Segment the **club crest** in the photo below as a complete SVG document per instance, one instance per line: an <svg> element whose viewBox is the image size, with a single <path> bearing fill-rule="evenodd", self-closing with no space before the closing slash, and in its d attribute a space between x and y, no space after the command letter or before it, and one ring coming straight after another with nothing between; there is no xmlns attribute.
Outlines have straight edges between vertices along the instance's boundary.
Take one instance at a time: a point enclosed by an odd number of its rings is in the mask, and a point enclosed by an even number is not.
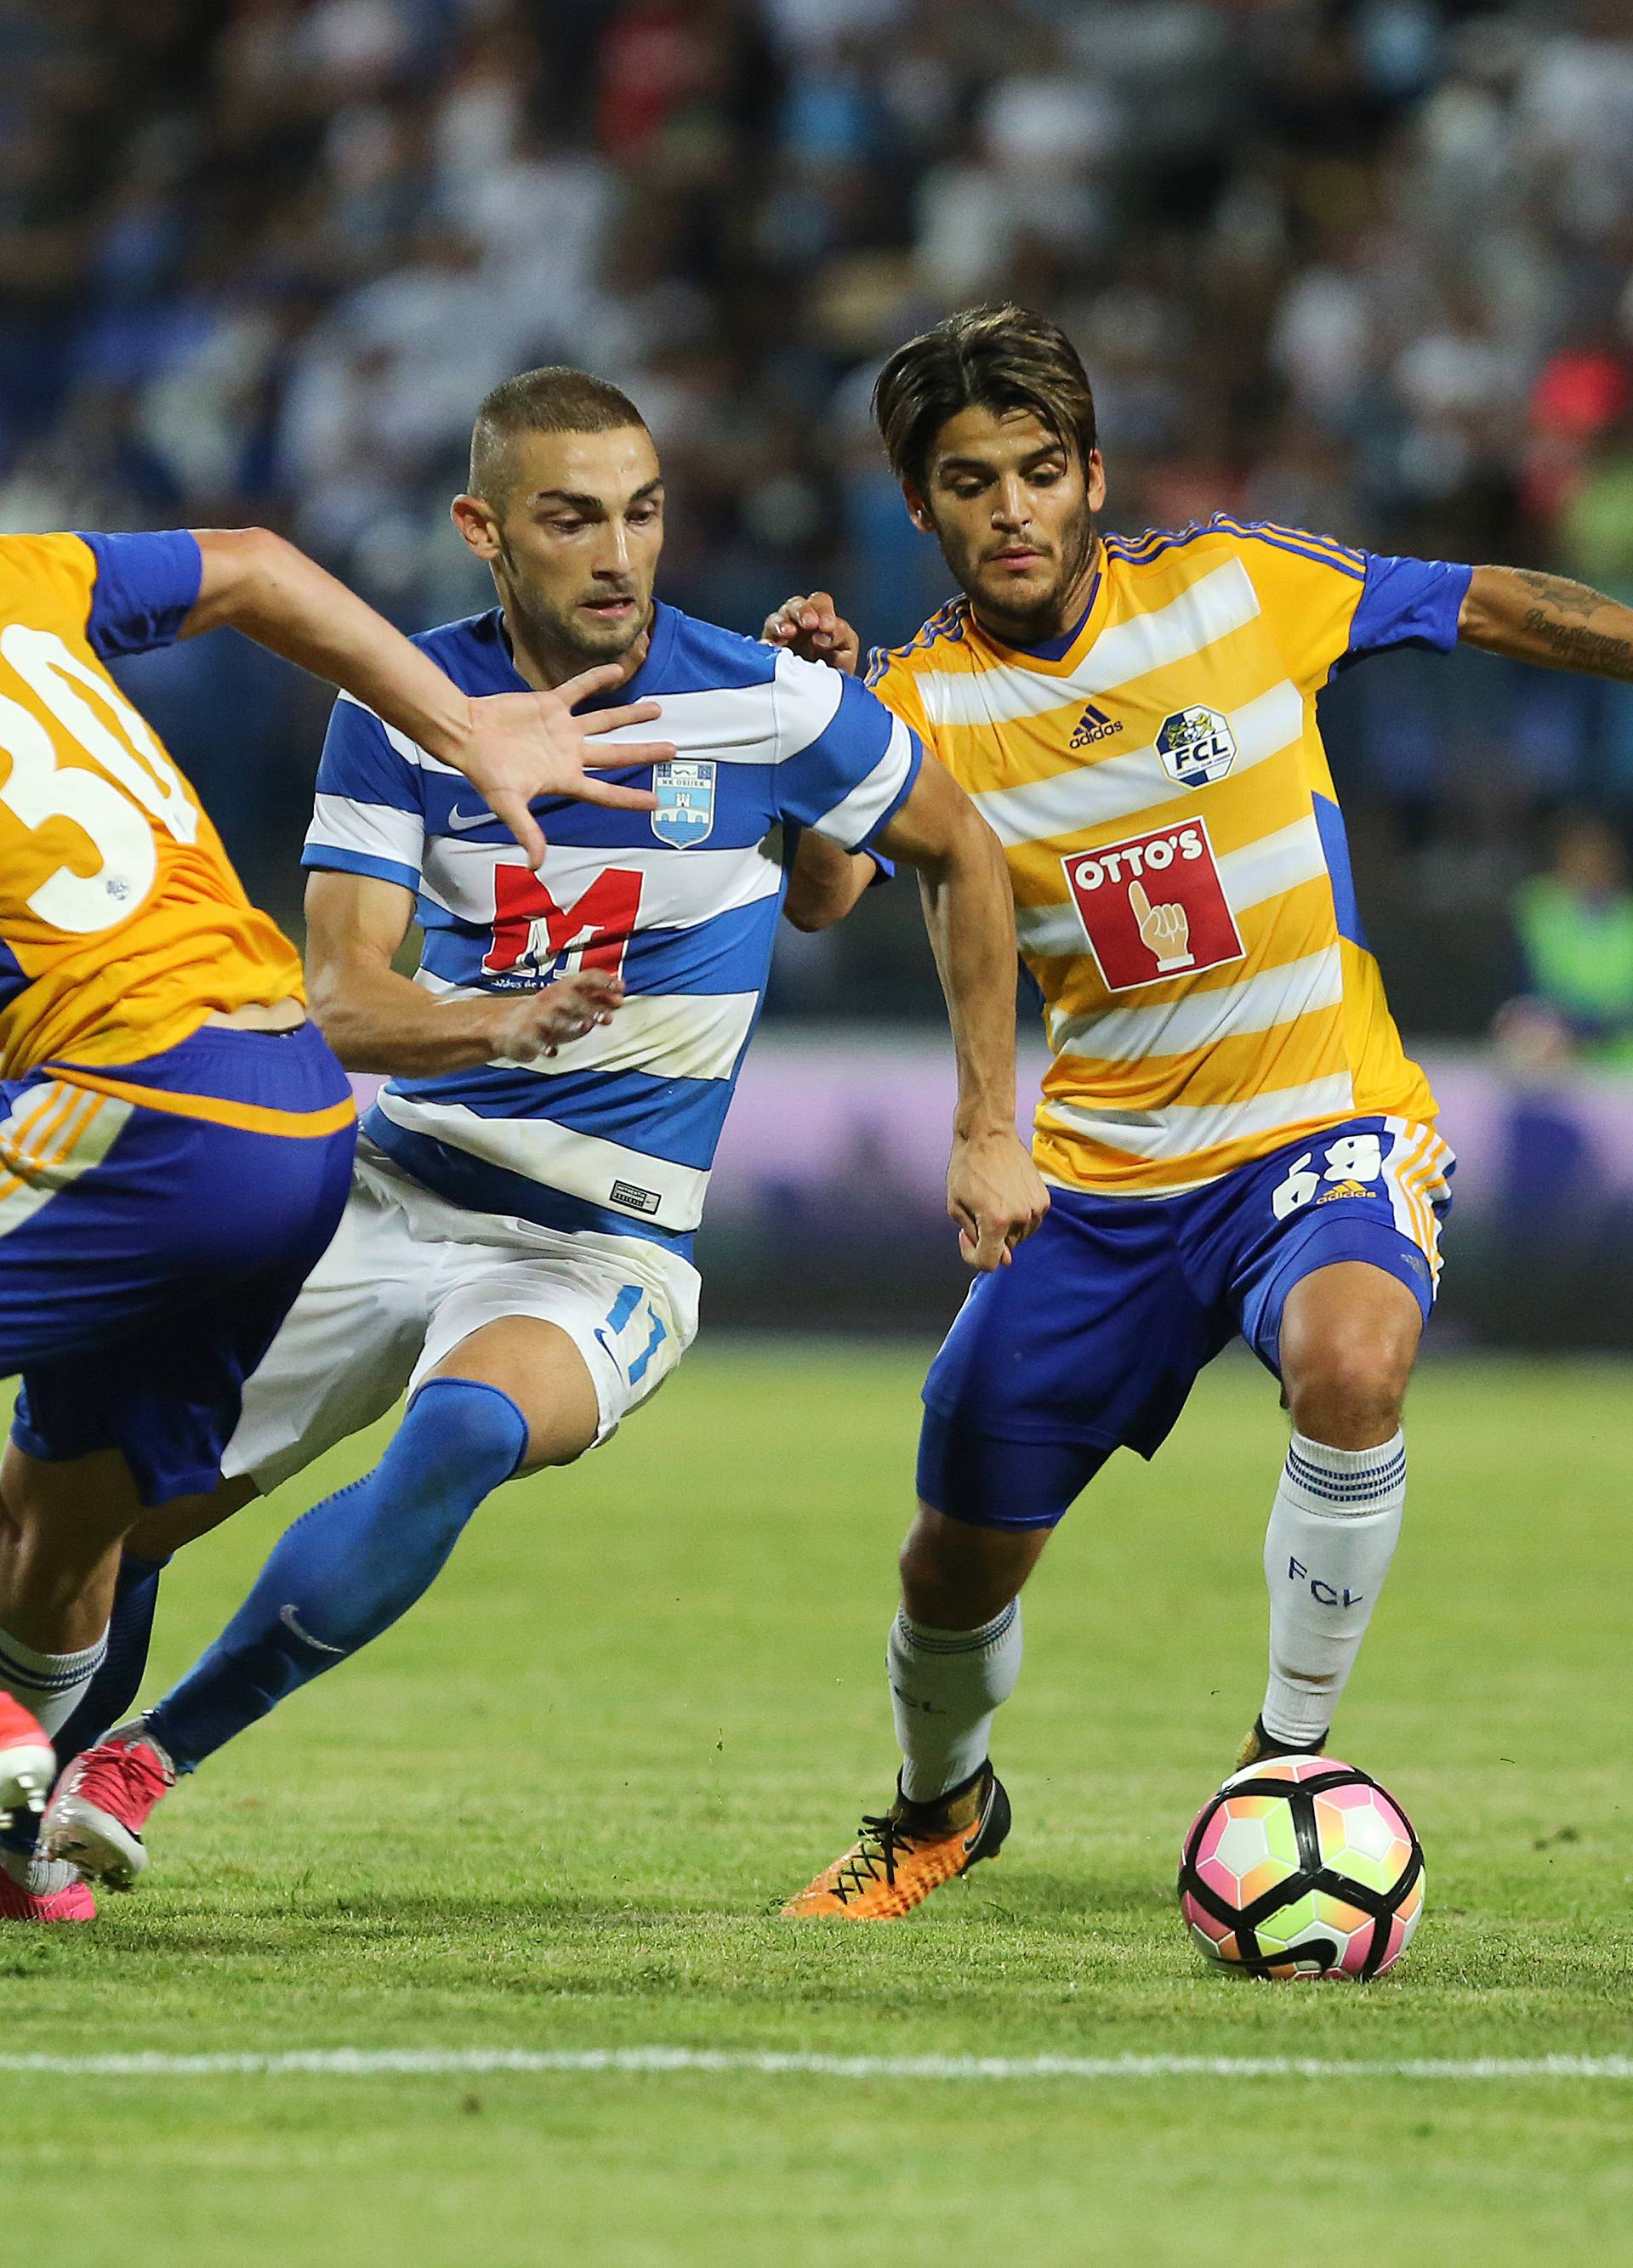
<svg viewBox="0 0 1633 2268"><path fill-rule="evenodd" d="M656 765L654 774L654 789L660 806L650 814L654 835L668 846L684 849L703 843L711 834L714 814L716 762L712 760L676 760Z"/></svg>
<svg viewBox="0 0 1633 2268"><path fill-rule="evenodd" d="M1237 746L1227 718L1209 707L1197 704L1171 715L1164 720L1154 743L1165 771L1178 784L1195 790L1223 778L1230 770L1237 755Z"/></svg>

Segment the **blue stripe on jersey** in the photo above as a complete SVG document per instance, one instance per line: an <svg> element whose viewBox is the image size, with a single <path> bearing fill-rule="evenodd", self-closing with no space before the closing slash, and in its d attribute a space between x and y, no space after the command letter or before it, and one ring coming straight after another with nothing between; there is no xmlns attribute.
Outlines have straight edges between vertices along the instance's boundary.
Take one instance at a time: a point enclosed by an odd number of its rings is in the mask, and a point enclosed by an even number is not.
<svg viewBox="0 0 1633 2268"><path fill-rule="evenodd" d="M390 1081L388 1091L408 1101L464 1108L478 1117L521 1122L540 1118L676 1165L698 1169L709 1167L733 1092L730 1079L661 1079L643 1072L591 1071L551 1074L483 1065L463 1072Z"/></svg>
<svg viewBox="0 0 1633 2268"><path fill-rule="evenodd" d="M599 1206L491 1164L447 1144L399 1128L375 1106L366 1116L362 1130L399 1166L446 1200L473 1211L517 1218L558 1231L633 1237L656 1243L691 1260L693 1234L666 1231L632 1213Z"/></svg>
<svg viewBox="0 0 1633 2268"><path fill-rule="evenodd" d="M327 845L309 845L303 850L300 862L303 868L358 873L400 885L418 895L420 876L416 868L370 854L351 851Z"/></svg>
<svg viewBox="0 0 1633 2268"><path fill-rule="evenodd" d="M1449 653L1458 643L1461 607L1472 580L1472 566L1373 554L1367 561L1365 585L1352 618L1347 659L1354 659L1369 652L1405 644Z"/></svg>
<svg viewBox="0 0 1633 2268"><path fill-rule="evenodd" d="M897 720L853 677L842 677L839 701L831 719L817 737L779 767L775 793L785 814L807 824L822 820L876 769L885 755Z"/></svg>
<svg viewBox="0 0 1633 2268"><path fill-rule="evenodd" d="M174 644L187 616L196 603L202 585L203 561L197 540L189 530L122 534L81 533L80 537L94 556L97 571L85 630L87 643L100 659L138 654Z"/></svg>
<svg viewBox="0 0 1633 2268"><path fill-rule="evenodd" d="M392 747L382 724L373 714L350 699L337 699L331 711L316 779L316 792L412 813L423 811L422 774Z"/></svg>
<svg viewBox="0 0 1633 2268"><path fill-rule="evenodd" d="M1238 522L1219 513L1205 523L1192 523L1179 530L1156 530L1138 538L1109 536L1104 540L1106 551L1129 563L1145 563L1171 548L1184 548L1210 534L1227 534L1257 541L1328 566L1353 579L1364 580L1366 554L1351 552L1325 538L1305 536L1262 525Z"/></svg>
<svg viewBox="0 0 1633 2268"><path fill-rule="evenodd" d="M1312 798L1325 860L1331 878L1338 933L1360 949L1370 950L1360 917L1344 822L1338 805L1333 800L1318 793Z"/></svg>
<svg viewBox="0 0 1633 2268"><path fill-rule="evenodd" d="M718 915L691 927L636 931L626 949L623 973L632 994L690 993L708 995L758 991L765 982L780 902L780 895ZM482 964L490 948L490 933L472 930L427 902L421 965L430 974L449 983L501 990L519 989L484 975ZM530 964L519 972L532 988L543 978Z"/></svg>

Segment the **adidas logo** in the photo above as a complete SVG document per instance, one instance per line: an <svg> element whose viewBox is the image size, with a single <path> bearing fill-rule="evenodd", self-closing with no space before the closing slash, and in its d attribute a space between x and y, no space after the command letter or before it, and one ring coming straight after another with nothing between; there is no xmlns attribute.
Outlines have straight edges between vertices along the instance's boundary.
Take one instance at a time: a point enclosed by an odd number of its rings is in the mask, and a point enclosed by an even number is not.
<svg viewBox="0 0 1633 2268"><path fill-rule="evenodd" d="M1122 732L1124 726L1120 721L1113 721L1090 703L1085 708L1073 733L1069 745L1071 751L1087 747Z"/></svg>
<svg viewBox="0 0 1633 2268"><path fill-rule="evenodd" d="M1315 1201L1319 1204L1338 1199L1367 1197L1374 1193L1365 1186L1356 1180L1347 1180L1322 1193Z"/></svg>

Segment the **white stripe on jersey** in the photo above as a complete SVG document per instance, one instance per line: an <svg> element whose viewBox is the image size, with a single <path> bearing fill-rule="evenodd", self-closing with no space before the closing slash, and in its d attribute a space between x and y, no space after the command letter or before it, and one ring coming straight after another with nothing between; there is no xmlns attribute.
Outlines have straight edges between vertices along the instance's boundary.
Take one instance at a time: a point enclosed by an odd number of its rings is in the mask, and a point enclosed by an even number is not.
<svg viewBox="0 0 1633 2268"><path fill-rule="evenodd" d="M403 761L417 769L454 777L462 777L457 769L434 758L399 729L390 726L366 704L343 688L337 695L337 702L358 707L378 725L390 746Z"/></svg>
<svg viewBox="0 0 1633 2268"><path fill-rule="evenodd" d="M1016 787L976 792L971 799L1006 847L1075 833L1149 813L1189 793L1165 772L1155 746L1149 745ZM1227 716L1238 750L1230 776L1233 778L1297 742L1307 722L1304 696L1285 679Z"/></svg>
<svg viewBox="0 0 1633 2268"><path fill-rule="evenodd" d="M1312 814L1216 859L1218 873L1232 912L1243 914L1298 884L1326 877L1327 868L1319 828ZM1082 956L1087 934L1075 902L1068 900L1035 907L1016 907L1017 940L1026 954L1035 958Z"/></svg>
<svg viewBox="0 0 1633 2268"><path fill-rule="evenodd" d="M903 789L913 762L912 740L905 724L896 719L884 754L875 770L820 821L814 823L815 830L850 850L866 840Z"/></svg>
<svg viewBox="0 0 1633 2268"><path fill-rule="evenodd" d="M1075 1054L1108 1061L1137 1061L1162 1055L1186 1054L1241 1034L1263 1032L1296 1020L1307 1012L1341 1005L1343 992L1342 958L1336 945L1238 982L1191 993L1159 1005L1115 1007L1080 1016L1054 1012L1046 1019L1051 1043L1056 1055Z"/></svg>
<svg viewBox="0 0 1633 2268"><path fill-rule="evenodd" d="M307 844L377 858L418 871L425 846L425 830L422 814L381 804L365 803L332 794L318 793L314 798L314 815L306 839Z"/></svg>
<svg viewBox="0 0 1633 2268"><path fill-rule="evenodd" d="M501 1068L528 1070L548 1078L594 1069L609 1072L639 1071L659 1079L726 1079L730 1077L751 1030L759 1003L757 992L716 995L657 994L627 997L611 1023L560 1045L555 1057L521 1062L506 1057L492 1059ZM422 968L413 981L439 998L495 1000L491 990L454 985Z"/></svg>
<svg viewBox="0 0 1633 2268"><path fill-rule="evenodd" d="M775 895L782 884L781 830L775 829L759 843L734 850L689 849L681 853L657 842L615 847L550 843L538 880L561 908L569 908L608 870L637 871L641 874L640 930L696 926ZM421 885L428 900L467 923L491 918L493 867L523 863L518 846L512 841L472 843L458 836L433 836L426 841Z"/></svg>
<svg viewBox="0 0 1633 2268"><path fill-rule="evenodd" d="M914 677L930 725L982 725L1038 715L1112 691L1146 674L1191 657L1257 617L1261 607L1251 578L1239 559L1232 558L1204 575L1164 606L1101 631L1085 659L1070 675L1050 675L1015 665L975 673L927 671Z"/></svg>
<svg viewBox="0 0 1633 2268"><path fill-rule="evenodd" d="M1354 1114L1352 1077L1346 1071L1285 1089L1264 1092L1243 1101L1206 1105L1172 1105L1153 1111L1096 1110L1061 1101L1045 1099L1038 1115L1098 1143L1149 1160L1186 1156L1248 1138L1312 1121L1337 1122Z"/></svg>
<svg viewBox="0 0 1633 2268"><path fill-rule="evenodd" d="M710 1176L708 1168L687 1167L545 1119L487 1118L462 1105L439 1104L396 1094L387 1088L379 1096L377 1108L402 1129L445 1143L508 1171L603 1208L628 1212L632 1218L661 1221L664 1229L683 1233L698 1226ZM660 1200L644 1214L612 1197L618 1183Z"/></svg>

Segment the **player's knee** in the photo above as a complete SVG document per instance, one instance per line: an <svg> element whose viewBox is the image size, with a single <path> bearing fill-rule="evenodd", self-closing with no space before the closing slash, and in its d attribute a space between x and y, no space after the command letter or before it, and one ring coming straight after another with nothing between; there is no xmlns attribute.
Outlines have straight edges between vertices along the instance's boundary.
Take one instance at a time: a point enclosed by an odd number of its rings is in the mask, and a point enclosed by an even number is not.
<svg viewBox="0 0 1633 2268"><path fill-rule="evenodd" d="M1009 1532L953 1520L923 1503L901 1548L898 1563L904 1605L912 1619L933 1629L964 1630L974 1628L1001 1612L1019 1592L1045 1539L1030 1532Z"/></svg>
<svg viewBox="0 0 1633 2268"><path fill-rule="evenodd" d="M1415 1340L1392 1328L1320 1333L1299 1348L1287 1372L1287 1399L1294 1423L1302 1434L1335 1447L1367 1447L1388 1438L1399 1424L1415 1349Z"/></svg>

